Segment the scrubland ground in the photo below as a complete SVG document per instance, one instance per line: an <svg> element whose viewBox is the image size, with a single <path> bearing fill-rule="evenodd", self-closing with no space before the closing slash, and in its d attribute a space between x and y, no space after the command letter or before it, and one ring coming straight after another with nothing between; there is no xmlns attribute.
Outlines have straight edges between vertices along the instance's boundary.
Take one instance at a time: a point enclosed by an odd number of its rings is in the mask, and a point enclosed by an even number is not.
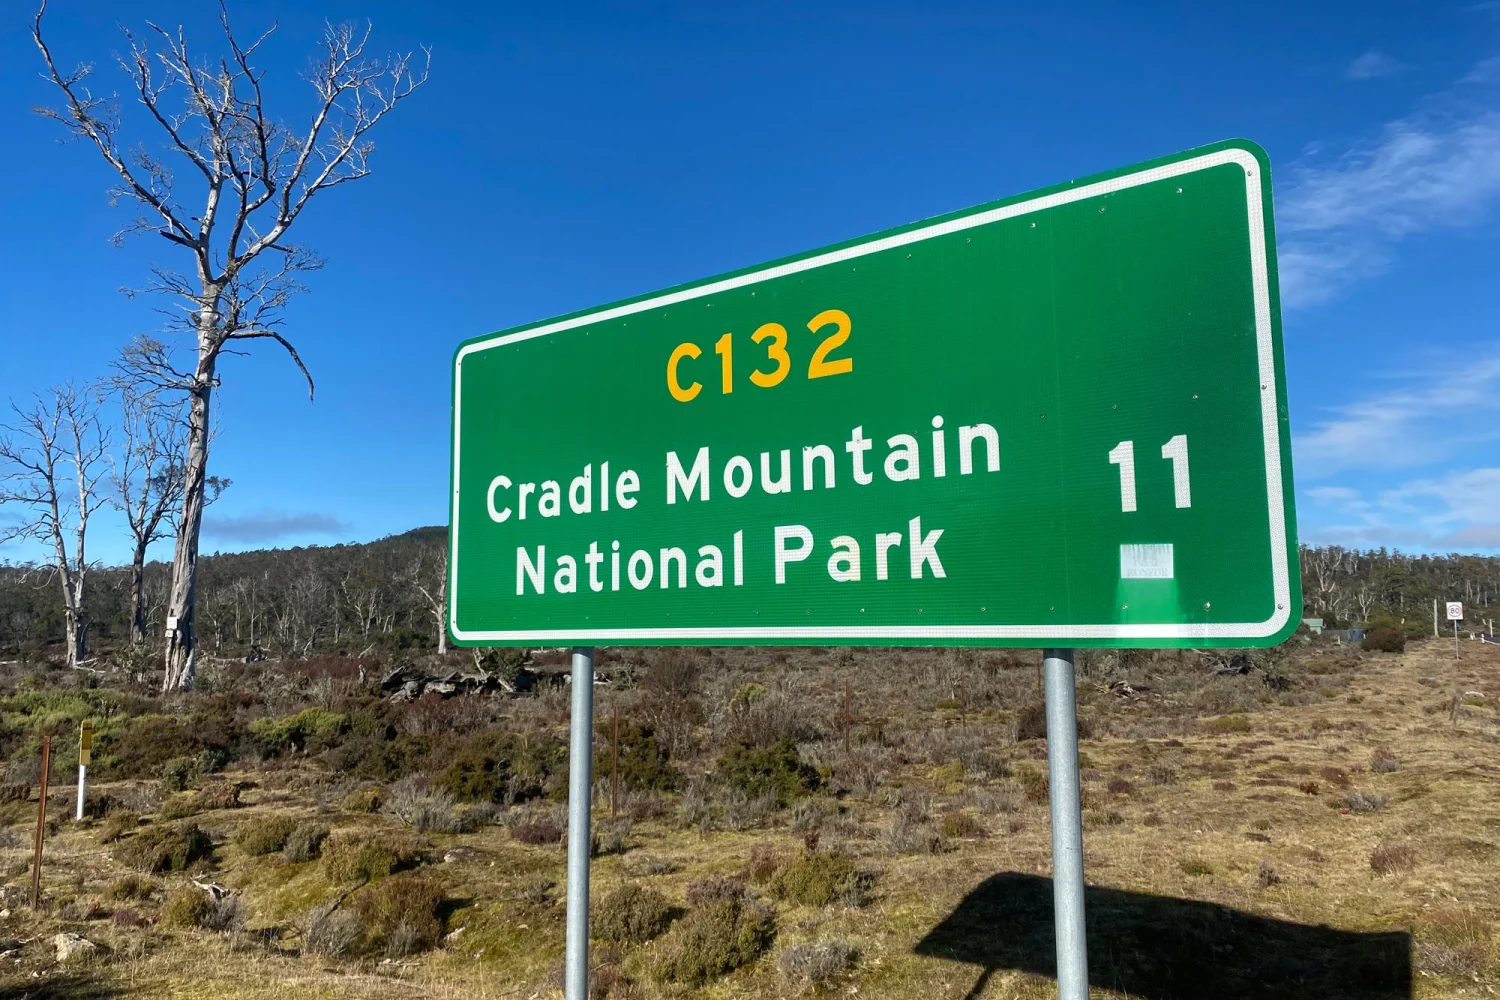
<svg viewBox="0 0 1500 1000"><path fill-rule="evenodd" d="M207 680L208 692L169 703L122 691L17 688L0 703L10 785L0 787L0 892L0 998L558 998L563 948L567 691L558 685L521 698L467 696L390 705L337 664L263 667ZM767 650L608 651L601 665L593 874L594 997L1040 998L1053 995L1048 793L1035 652ZM1078 688L1093 996L1183 1000L1192 997L1462 997L1500 994L1500 646L1427 641L1379 654L1300 637L1271 655L1086 654ZM39 912L26 905L34 803L19 790L39 732L73 733L80 714L103 715L95 817L74 824L67 784L54 786ZM611 735L616 706L623 736L618 810L610 809ZM77 934L96 948L59 962L56 935ZM542 681L563 655L535 657ZM224 900L194 883L222 885Z"/></svg>

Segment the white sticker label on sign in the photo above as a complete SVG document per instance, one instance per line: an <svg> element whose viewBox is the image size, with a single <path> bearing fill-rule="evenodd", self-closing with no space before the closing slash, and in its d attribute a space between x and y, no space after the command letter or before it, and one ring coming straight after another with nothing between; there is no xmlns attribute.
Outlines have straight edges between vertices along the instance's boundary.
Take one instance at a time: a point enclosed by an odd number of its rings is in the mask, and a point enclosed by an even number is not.
<svg viewBox="0 0 1500 1000"><path fill-rule="evenodd" d="M1174 578L1173 545L1169 544L1125 544L1120 546L1120 575L1122 579L1170 579Z"/></svg>
<svg viewBox="0 0 1500 1000"><path fill-rule="evenodd" d="M1447 620L1454 621L1462 620L1464 616L1463 606L1461 602L1446 602Z"/></svg>

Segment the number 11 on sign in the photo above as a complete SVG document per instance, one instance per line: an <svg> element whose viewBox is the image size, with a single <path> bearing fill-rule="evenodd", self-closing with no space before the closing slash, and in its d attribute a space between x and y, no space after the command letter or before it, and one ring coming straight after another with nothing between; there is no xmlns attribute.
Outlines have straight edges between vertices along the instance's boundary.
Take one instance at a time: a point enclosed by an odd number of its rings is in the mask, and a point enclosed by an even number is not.
<svg viewBox="0 0 1500 1000"><path fill-rule="evenodd" d="M1161 458L1171 461L1173 467L1174 501L1176 508L1191 508L1191 491L1187 436L1179 434L1168 440L1161 448ZM1136 491L1136 482L1133 441L1127 440L1121 442L1108 453L1109 463L1119 467L1122 512L1133 512L1137 510Z"/></svg>

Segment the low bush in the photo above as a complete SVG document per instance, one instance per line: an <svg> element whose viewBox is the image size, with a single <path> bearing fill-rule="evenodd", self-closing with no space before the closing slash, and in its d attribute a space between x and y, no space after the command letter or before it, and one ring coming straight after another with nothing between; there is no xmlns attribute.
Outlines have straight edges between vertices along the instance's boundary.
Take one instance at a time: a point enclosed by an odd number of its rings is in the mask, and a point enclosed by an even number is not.
<svg viewBox="0 0 1500 1000"><path fill-rule="evenodd" d="M837 939L821 942L806 942L784 948L778 956L777 965L782 975L792 981L820 987L826 986L836 977L852 968L858 960L858 951L846 942Z"/></svg>
<svg viewBox="0 0 1500 1000"><path fill-rule="evenodd" d="M187 887L175 891L168 896L162 907L160 919L165 926L180 928L197 928L203 926L214 906L207 893L195 887Z"/></svg>
<svg viewBox="0 0 1500 1000"><path fill-rule="evenodd" d="M433 787L423 776L414 775L395 781L384 794L384 810L405 825L422 832L453 833L465 832L467 826L463 815L458 811L456 798L452 792L440 787Z"/></svg>
<svg viewBox="0 0 1500 1000"><path fill-rule="evenodd" d="M275 815L246 822L234 834L232 840L240 849L253 856L263 856L281 851L286 845L290 836L297 825L295 820L286 816Z"/></svg>
<svg viewBox="0 0 1500 1000"><path fill-rule="evenodd" d="M1370 767L1372 772L1379 773L1390 773L1399 770L1398 759L1394 752L1387 748L1377 748L1372 754Z"/></svg>
<svg viewBox="0 0 1500 1000"><path fill-rule="evenodd" d="M1202 876L1208 876L1214 874L1214 867L1204 859L1191 857L1178 860L1178 867L1184 874L1195 877Z"/></svg>
<svg viewBox="0 0 1500 1000"><path fill-rule="evenodd" d="M203 786L193 795L192 802L193 808L199 812L237 808L240 804L239 797L241 792L237 784L225 781L216 781Z"/></svg>
<svg viewBox="0 0 1500 1000"><path fill-rule="evenodd" d="M533 734L523 735L491 729L476 734L451 752L447 766L434 778L434 784L464 802L509 802L536 797L553 788L566 773L566 748L562 742L552 737Z"/></svg>
<svg viewBox="0 0 1500 1000"><path fill-rule="evenodd" d="M99 834L99 843L107 845L118 841L128 834L134 832L140 824L140 816L132 811L125 810L110 814L105 820Z"/></svg>
<svg viewBox="0 0 1500 1000"><path fill-rule="evenodd" d="M1412 847L1405 845L1379 844L1371 853L1369 863L1371 870L1381 874L1393 874L1409 871L1416 866L1416 852Z"/></svg>
<svg viewBox="0 0 1500 1000"><path fill-rule="evenodd" d="M754 961L772 945L776 932L775 917L770 908L748 896L740 883L732 883L740 887L738 892L722 892L696 903L682 919L678 921L657 951L656 970L663 980L699 987Z"/></svg>
<svg viewBox="0 0 1500 1000"><path fill-rule="evenodd" d="M752 799L767 795L773 796L779 806L817 790L820 784L820 777L816 769L801 760L795 742L788 738L783 738L767 746L756 747L742 740L729 744L717 760L717 775L725 784Z"/></svg>
<svg viewBox="0 0 1500 1000"><path fill-rule="evenodd" d="M632 884L626 884L603 897L594 907L591 917L591 933L600 939L620 943L638 944L651 940L665 933L678 912L659 891Z"/></svg>
<svg viewBox="0 0 1500 1000"><path fill-rule="evenodd" d="M1346 795L1342 801L1345 807L1356 813L1371 813L1379 811L1387 806L1388 798L1385 794L1361 790L1357 790Z"/></svg>
<svg viewBox="0 0 1500 1000"><path fill-rule="evenodd" d="M511 837L521 843L533 845L551 845L559 843L562 839L564 831L556 824L544 818L532 818L515 824L509 828Z"/></svg>
<svg viewBox="0 0 1500 1000"><path fill-rule="evenodd" d="M380 786L372 784L360 786L342 799L341 807L345 812L362 813L373 813L379 811L383 804L382 793Z"/></svg>
<svg viewBox="0 0 1500 1000"><path fill-rule="evenodd" d="M304 923L302 937L305 951L328 958L336 958L348 954L359 941L363 933L363 925L358 915L351 910L339 908L335 905L324 904L311 908Z"/></svg>
<svg viewBox="0 0 1500 1000"><path fill-rule="evenodd" d="M597 824L593 831L591 839L591 855L597 857L624 854L628 847L627 840L634 826L628 818L620 820L608 820Z"/></svg>
<svg viewBox="0 0 1500 1000"><path fill-rule="evenodd" d="M367 944L371 949L380 951L388 958L398 958L434 947L441 935L442 925L437 911L445 900L441 887L421 876L408 874L385 880L361 892L353 898L354 908L362 923Z"/></svg>
<svg viewBox="0 0 1500 1000"><path fill-rule="evenodd" d="M1432 913L1424 918L1418 926L1417 962L1424 971L1445 975L1456 975L1474 978L1483 971L1491 956L1494 927L1473 908L1445 908Z"/></svg>
<svg viewBox="0 0 1500 1000"><path fill-rule="evenodd" d="M313 706L283 719L263 718L250 723L250 733L264 754L273 757L292 752L317 753L332 748L349 729L348 716Z"/></svg>
<svg viewBox="0 0 1500 1000"><path fill-rule="evenodd" d="M854 906L864 905L866 898L869 880L846 854L836 851L810 852L781 867L771 879L769 885L770 892L777 898L812 906L823 906L838 902Z"/></svg>
<svg viewBox="0 0 1500 1000"><path fill-rule="evenodd" d="M380 879L415 863L419 857L414 845L391 836L362 831L334 833L322 845L322 869L326 877L334 883L347 883Z"/></svg>
<svg viewBox="0 0 1500 1000"><path fill-rule="evenodd" d="M331 832L326 825L313 821L303 821L295 826L286 839L282 852L285 860L292 863L304 863L320 858L323 843Z"/></svg>
<svg viewBox="0 0 1500 1000"><path fill-rule="evenodd" d="M117 880L110 886L107 894L110 899L118 901L143 901L148 899L156 889L156 885L148 879L144 879L134 875L127 875Z"/></svg>
<svg viewBox="0 0 1500 1000"><path fill-rule="evenodd" d="M143 874L154 874L185 871L196 862L208 859L213 851L212 841L195 823L180 827L153 825L118 843L113 852L116 861Z"/></svg>
<svg viewBox="0 0 1500 1000"><path fill-rule="evenodd" d="M194 815L198 812L197 801L192 793L183 792L169 795L163 799L156 809L156 818L169 821L183 819Z"/></svg>
<svg viewBox="0 0 1500 1000"><path fill-rule="evenodd" d="M627 789L647 791L672 791L678 786L679 776L671 766L669 749L659 740L652 726L623 721L620 726L618 743L619 783ZM595 756L594 773L598 776L611 775L614 762L614 729L607 721L600 723L598 747Z"/></svg>
<svg viewBox="0 0 1500 1000"><path fill-rule="evenodd" d="M1405 652L1406 638L1405 634L1397 629L1388 627L1377 627L1367 630L1361 643L1361 649L1369 651L1379 651L1397 653Z"/></svg>
<svg viewBox="0 0 1500 1000"><path fill-rule="evenodd" d="M939 829L946 838L979 839L988 837L988 831L980 821L971 813L957 809L943 812L939 821Z"/></svg>

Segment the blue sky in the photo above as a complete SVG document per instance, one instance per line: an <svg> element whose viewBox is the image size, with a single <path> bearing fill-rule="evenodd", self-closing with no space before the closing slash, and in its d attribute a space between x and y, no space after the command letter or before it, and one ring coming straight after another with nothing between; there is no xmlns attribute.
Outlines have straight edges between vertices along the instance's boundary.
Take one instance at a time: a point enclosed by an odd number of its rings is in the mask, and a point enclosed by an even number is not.
<svg viewBox="0 0 1500 1000"><path fill-rule="evenodd" d="M1269 149L1275 175L1301 537L1309 541L1423 550L1500 551L1500 226L1500 2L1076 5L808 4L420 5L336 0L323 4L235 3L232 14L245 33L280 22L260 64L271 73L273 109L295 123L310 105L298 73L328 19L372 19L379 48L434 47L432 83L380 129L372 178L332 191L298 226L329 263L292 307L288 328L319 384L315 402L284 355L270 348L225 362L212 471L235 480L204 526L206 551L367 539L445 520L450 356L459 339L699 277L1226 137L1249 136ZM0 252L0 399L104 373L114 351L135 334L161 331L157 302L120 295L174 249L158 238L108 242L130 216L109 205L104 164L29 109L52 100L20 4L0 16L0 212L8 224ZM181 25L207 49L216 28L208 3L52 1L49 39L61 62L96 61L101 89L124 86L110 56L123 45L116 23ZM124 533L105 518L90 543L106 562L125 556ZM0 558L34 558L38 551L10 544Z"/></svg>

